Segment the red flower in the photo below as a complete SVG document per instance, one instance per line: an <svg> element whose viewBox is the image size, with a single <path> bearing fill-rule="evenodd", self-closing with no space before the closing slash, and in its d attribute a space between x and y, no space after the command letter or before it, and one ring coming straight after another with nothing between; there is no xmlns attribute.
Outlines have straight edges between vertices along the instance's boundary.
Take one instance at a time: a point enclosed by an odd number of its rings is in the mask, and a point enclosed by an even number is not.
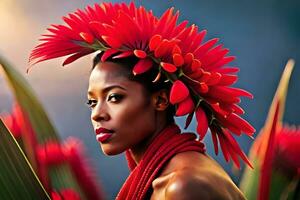
<svg viewBox="0 0 300 200"><path fill-rule="evenodd" d="M36 152L39 162L44 164L48 166L58 165L63 163L66 162L66 158L63 152L63 150L61 144L57 141L47 141L46 143L37 147Z"/></svg>
<svg viewBox="0 0 300 200"><path fill-rule="evenodd" d="M189 94L189 90L188 89L182 81L178 80L173 83L170 93L170 103L175 104L179 103L186 99L187 98Z"/></svg>
<svg viewBox="0 0 300 200"><path fill-rule="evenodd" d="M133 74L135 75L143 73L147 71L151 68L153 64L151 60L146 58L147 59L142 59L138 61L138 63L134 66L133 70Z"/></svg>
<svg viewBox="0 0 300 200"><path fill-rule="evenodd" d="M176 111L176 116L182 116L187 114L192 113L195 107L194 103L191 97L189 95L187 98L178 104L178 107Z"/></svg>
<svg viewBox="0 0 300 200"><path fill-rule="evenodd" d="M104 199L102 193L100 189L100 185L96 180L96 174L92 169L88 163L84 154L84 148L82 143L78 139L74 138L68 138L64 143L63 147L64 151L64 154L67 160L68 161L73 172L87 199L99 200Z"/></svg>
<svg viewBox="0 0 300 200"><path fill-rule="evenodd" d="M276 135L275 142L275 147L276 147L275 151L278 156L276 160L278 161L276 162L284 163L285 166L287 170L290 170L290 172L298 173L297 172L300 168L300 128L292 127L293 126L284 125L284 126L277 128L279 129ZM277 165L281 166L281 163Z"/></svg>
<svg viewBox="0 0 300 200"><path fill-rule="evenodd" d="M49 28L50 34L43 35L42 43L34 48L30 56L31 64L54 58L71 55L64 61L64 65L92 52L100 50L105 52L100 60L104 61L110 57L114 59L131 56L135 56L141 60L133 68L133 74L137 75L146 72L156 66L159 72L155 81L161 78L161 74L173 83L170 96L170 102L178 107L177 114L192 114L199 107L204 110L209 127L214 135L213 142L223 141L232 147L228 152L234 160L238 156L248 163L247 159L239 148L232 148L235 146L234 139L229 139L224 132L238 134L245 133L251 137L255 131L251 125L239 116L244 112L238 105L243 97L253 98L249 92L230 86L237 81L236 73L238 69L229 65L236 57L226 55L230 52L221 45L217 45L218 39L214 38L204 43L204 38L207 32L206 30L199 31L196 25L188 26L188 21L177 23L179 12L174 13L174 8L169 9L160 17L155 17L151 11L147 11L143 6L138 8L131 2L128 6L124 3L104 3L100 5L96 4L92 7L88 6L85 10L79 10L63 18L67 25L53 25ZM189 95L196 107L192 109L192 103L181 104ZM189 117L186 124L190 123L191 117Z"/></svg>
<svg viewBox="0 0 300 200"><path fill-rule="evenodd" d="M14 136L17 139L21 138L24 127L24 123L25 123L23 114L22 113L20 106L18 104L14 104L11 114L5 114L1 116L5 124Z"/></svg>
<svg viewBox="0 0 300 200"><path fill-rule="evenodd" d="M22 109L20 105L16 103L13 104L12 112L11 114L7 114L2 117L6 125L20 144L22 148L29 160L34 169L37 170L36 160L36 156L34 150L36 148L37 142L36 134L35 134L29 119L26 114Z"/></svg>
<svg viewBox="0 0 300 200"><path fill-rule="evenodd" d="M62 190L58 193L53 191L51 194L51 196L52 200L79 200L81 199L78 193L71 189L64 189Z"/></svg>
<svg viewBox="0 0 300 200"><path fill-rule="evenodd" d="M275 109L272 120L267 122L269 122L271 126L265 126L260 135L256 140L254 144L254 151L256 155L259 159L259 163L261 163L261 173L259 182L258 193L258 199L260 200L269 199L272 180L272 171L278 169L289 178L295 177L299 175L300 163L299 155L300 151L299 144L300 146L300 133L299 129L293 129L287 126L281 126L280 121L280 114L279 112L281 104L277 101Z"/></svg>
<svg viewBox="0 0 300 200"><path fill-rule="evenodd" d="M199 134L200 138L201 141L205 136L206 132L207 134L208 126L208 122L206 114L203 110L203 109L199 107L196 111L196 119L198 123L197 124L197 133ZM214 145L218 145L216 144L214 143Z"/></svg>

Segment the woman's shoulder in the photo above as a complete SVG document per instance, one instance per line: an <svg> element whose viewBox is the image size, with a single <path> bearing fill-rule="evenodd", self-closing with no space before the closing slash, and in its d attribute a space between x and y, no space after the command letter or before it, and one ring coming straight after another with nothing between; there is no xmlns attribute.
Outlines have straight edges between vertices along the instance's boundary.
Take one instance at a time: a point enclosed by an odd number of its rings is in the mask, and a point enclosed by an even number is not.
<svg viewBox="0 0 300 200"><path fill-rule="evenodd" d="M191 199L212 199L244 199L242 194L224 170L212 159L207 156L207 155L192 151L178 154L171 159L158 178L153 181L153 187L154 191L151 199L176 199L180 200Z"/></svg>

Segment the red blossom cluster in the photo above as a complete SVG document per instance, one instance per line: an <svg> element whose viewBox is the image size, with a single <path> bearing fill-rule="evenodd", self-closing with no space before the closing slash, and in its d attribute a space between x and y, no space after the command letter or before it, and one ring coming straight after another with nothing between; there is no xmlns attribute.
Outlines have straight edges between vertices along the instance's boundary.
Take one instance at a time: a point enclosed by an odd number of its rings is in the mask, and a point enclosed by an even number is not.
<svg viewBox="0 0 300 200"><path fill-rule="evenodd" d="M68 199L69 200L92 199L99 200L103 199L103 195L100 189L98 181L95 178L96 174L88 163L84 150L84 146L80 140L72 137L67 139L62 144L57 140L49 140L42 144L38 144L37 140L37 136L34 132L26 115L18 104L15 104L11 114L6 114L1 117L8 128L15 137L25 153L34 169L38 175L46 190L51 193L53 199L60 200ZM65 189L67 188L62 189L53 187L53 177L51 177L51 170L62 166L67 165L71 170L71 172L80 188L81 193L86 197L81 199L79 192L75 191L71 188Z"/></svg>
<svg viewBox="0 0 300 200"><path fill-rule="evenodd" d="M269 128L267 122L258 137L256 138L252 148L253 154L256 158L259 164L260 174L258 184L258 188L257 199L262 200L270 198L270 194L272 186L274 190L275 185L273 182L274 174L278 173L283 176L289 181L295 179L299 179L300 175L300 156L299 158L300 150L299 146L300 144L300 129L298 128L286 125L282 125L280 119L280 108L281 104L277 101L274 107L274 112L270 121L268 121L270 124Z"/></svg>
<svg viewBox="0 0 300 200"><path fill-rule="evenodd" d="M288 167L289 170L295 172L300 176L300 127L285 125L283 126L278 128L278 133L276 134L275 145L276 149L275 149L277 157L277 162L283 163L284 161L284 165Z"/></svg>
<svg viewBox="0 0 300 200"><path fill-rule="evenodd" d="M197 130L201 140L205 135L209 127L210 129L216 153L218 153L218 142L227 161L231 158L238 167L240 157L251 166L247 158L231 134L240 135L244 133L251 137L256 130L246 121L239 116L245 113L239 105L242 97L254 98L249 92L232 86L237 80L238 68L227 65L236 58L227 55L229 51L221 44L217 45L217 38L204 42L204 38L207 32L206 30L201 30L195 25L188 26L188 21L177 23L179 12L173 13L174 9L170 8L159 18L153 15L152 11L148 11L142 6L137 8L133 3L128 4L122 3L103 3L92 6L87 6L85 10L79 10L62 18L67 25L53 25L47 30L51 33L42 36L40 45L35 47L30 56L30 63L34 64L42 61L64 56L69 56L62 65L68 64L83 56L99 50L105 52L100 60L104 61L108 58L117 59L131 56L135 56L140 59L133 68L133 74L138 75L148 71L154 67L158 67L158 74L154 81L160 79L162 74L173 84L170 95L170 102L176 106L176 116L188 115L186 125L188 126L196 112Z"/></svg>
<svg viewBox="0 0 300 200"><path fill-rule="evenodd" d="M51 194L51 196L52 200L80 200L80 197L74 190L70 189L65 189L61 190L58 194L58 192L54 192L54 190Z"/></svg>

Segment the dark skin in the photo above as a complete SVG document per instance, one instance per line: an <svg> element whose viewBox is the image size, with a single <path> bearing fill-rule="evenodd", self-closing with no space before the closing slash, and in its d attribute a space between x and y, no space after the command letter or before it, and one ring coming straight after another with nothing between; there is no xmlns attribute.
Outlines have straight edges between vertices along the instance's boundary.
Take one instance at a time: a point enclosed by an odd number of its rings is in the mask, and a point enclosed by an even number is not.
<svg viewBox="0 0 300 200"><path fill-rule="evenodd" d="M158 134L168 125L166 110L169 105L168 95L166 90L162 90L149 94L142 84L129 80L126 76L128 70L118 63L107 62L97 64L93 70L90 77L88 93L88 98L91 103L91 120L95 129L103 127L114 131L113 136L104 142L99 142L104 153L108 155L115 155L130 149L134 160L138 163L154 138ZM243 195L231 180L224 170L214 161L206 155L196 152L189 151L175 155L167 164L159 176L152 182L153 190L151 200L159 200L218 199L244 199Z"/></svg>

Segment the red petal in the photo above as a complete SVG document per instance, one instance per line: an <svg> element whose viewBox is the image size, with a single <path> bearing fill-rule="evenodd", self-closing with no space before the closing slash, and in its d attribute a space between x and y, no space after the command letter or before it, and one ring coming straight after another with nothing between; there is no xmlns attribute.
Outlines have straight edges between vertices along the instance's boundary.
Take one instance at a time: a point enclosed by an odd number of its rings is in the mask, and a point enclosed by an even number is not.
<svg viewBox="0 0 300 200"><path fill-rule="evenodd" d="M194 59L194 55L191 53L187 53L184 57L185 63L188 65L192 64L192 63Z"/></svg>
<svg viewBox="0 0 300 200"><path fill-rule="evenodd" d="M227 163L229 160L229 152L228 152L226 143L223 135L222 134L221 132L220 134L218 134L219 141L223 155Z"/></svg>
<svg viewBox="0 0 300 200"><path fill-rule="evenodd" d="M83 32L81 32L80 35L83 40L89 44L93 44L94 40L94 36L89 33Z"/></svg>
<svg viewBox="0 0 300 200"><path fill-rule="evenodd" d="M189 113L193 112L195 105L194 107L194 103L191 97L189 95L185 100L179 103L176 111L176 116L183 116Z"/></svg>
<svg viewBox="0 0 300 200"><path fill-rule="evenodd" d="M207 132L208 128L208 122L206 114L200 106L196 111L197 128L197 133L198 133L200 137L199 140L202 140L205 136Z"/></svg>
<svg viewBox="0 0 300 200"><path fill-rule="evenodd" d="M175 65L168 63L161 62L160 64L164 70L168 72L173 73L177 70L177 67Z"/></svg>
<svg viewBox="0 0 300 200"><path fill-rule="evenodd" d="M218 84L219 85L224 86L228 86L233 84L237 81L238 77L235 75L231 75L223 74Z"/></svg>
<svg viewBox="0 0 300 200"><path fill-rule="evenodd" d="M182 66L184 64L184 60L181 54L176 53L174 54L173 55L173 61L175 66Z"/></svg>
<svg viewBox="0 0 300 200"><path fill-rule="evenodd" d="M197 85L195 88L196 91L203 94L208 92L209 90L208 86L206 86L208 85L202 82L198 84Z"/></svg>
<svg viewBox="0 0 300 200"><path fill-rule="evenodd" d="M51 199L54 200L62 200L62 197L56 192L52 191L51 194Z"/></svg>
<svg viewBox="0 0 300 200"><path fill-rule="evenodd" d="M170 92L170 103L174 105L175 104L181 102L188 97L189 93L189 91L188 89L182 81L178 80L176 80L173 84L171 89Z"/></svg>
<svg viewBox="0 0 300 200"><path fill-rule="evenodd" d="M79 185L82 192L83 192L87 199L99 200L102 199L102 192L100 191L99 184L90 165L90 164L87 159L83 144L80 140L76 138L70 137L64 142L63 149L66 157L68 161L68 163L72 170L72 173L76 179Z"/></svg>
<svg viewBox="0 0 300 200"><path fill-rule="evenodd" d="M245 120L239 116L234 113L231 113L231 114L227 116L227 120L231 123L238 128L239 128L244 132L248 134L246 135L252 136L255 131L255 129Z"/></svg>
<svg viewBox="0 0 300 200"><path fill-rule="evenodd" d="M182 52L179 46L177 44L173 47L172 54L182 54Z"/></svg>
<svg viewBox="0 0 300 200"><path fill-rule="evenodd" d="M123 58L128 57L133 55L133 53L130 49L130 51L126 51L112 57L114 59Z"/></svg>
<svg viewBox="0 0 300 200"><path fill-rule="evenodd" d="M36 153L43 164L44 163L48 165L48 166L57 165L61 164L66 161L66 159L61 146L57 141L49 141L43 145L38 146L35 150L36 150Z"/></svg>
<svg viewBox="0 0 300 200"><path fill-rule="evenodd" d="M240 163L238 158L238 154L236 153L231 145L228 141L229 140L224 140L225 143L227 147L227 149L229 153L229 155L230 155L235 166L239 169L240 169Z"/></svg>
<svg viewBox="0 0 300 200"><path fill-rule="evenodd" d="M235 67L223 67L225 68L220 68L212 70L213 71L218 72L222 74L235 73L239 72L239 68Z"/></svg>
<svg viewBox="0 0 300 200"><path fill-rule="evenodd" d="M233 133L239 136L242 134L242 130L238 127L234 126L229 120L228 122L227 116L223 116L219 115L217 118L222 124L225 127Z"/></svg>
<svg viewBox="0 0 300 200"><path fill-rule="evenodd" d="M168 53L168 49L170 46L170 44L169 46L170 42L166 40L162 40L162 41L155 50L154 53L154 54L156 58L160 58L166 54L167 51Z"/></svg>
<svg viewBox="0 0 300 200"><path fill-rule="evenodd" d="M219 103L211 104L213 103L210 104L214 111L221 115L225 118L229 113L224 110L221 108Z"/></svg>
<svg viewBox="0 0 300 200"><path fill-rule="evenodd" d="M253 95L247 91L239 88L228 87L216 86L217 87L212 87L214 92L219 93L226 94L224 95L237 96L235 97L242 96L247 97L252 99L253 97Z"/></svg>
<svg viewBox="0 0 300 200"><path fill-rule="evenodd" d="M235 57L233 56L227 56L229 57L225 57L221 59L221 60L214 64L209 66L207 66L207 70L213 70L221 67L229 63L235 59Z"/></svg>
<svg viewBox="0 0 300 200"><path fill-rule="evenodd" d="M91 49L87 49L89 50L84 51L74 54L66 59L63 63L63 67L64 66L71 63L80 58L84 56L93 52L95 50Z"/></svg>
<svg viewBox="0 0 300 200"><path fill-rule="evenodd" d="M218 84L221 79L222 75L219 73L211 73L211 75L209 79L206 83L208 86L209 84L209 86Z"/></svg>
<svg viewBox="0 0 300 200"><path fill-rule="evenodd" d="M196 58L200 58L202 56L212 47L217 43L218 39L219 38L215 38L213 39L212 39L208 41L204 44L199 47L194 53Z"/></svg>
<svg viewBox="0 0 300 200"><path fill-rule="evenodd" d="M213 129L211 129L211 133L212 139L214 146L214 150L216 155L218 155L218 143L217 134L215 130Z"/></svg>
<svg viewBox="0 0 300 200"><path fill-rule="evenodd" d="M191 67L193 71L197 70L197 68L201 67L202 64L200 63L202 62L197 59L193 59L192 62L192 66Z"/></svg>
<svg viewBox="0 0 300 200"><path fill-rule="evenodd" d="M152 36L149 43L149 47L150 51L152 51L156 49L161 42L162 38L162 36L160 35L155 35L153 36Z"/></svg>
<svg viewBox="0 0 300 200"><path fill-rule="evenodd" d="M102 23L98 21L93 21L89 22L89 24L91 28L93 31L94 32L95 32L98 37L100 36L101 38L101 35L105 32Z"/></svg>
<svg viewBox="0 0 300 200"><path fill-rule="evenodd" d="M146 52L142 50L136 50L138 49L134 50L134 52L133 52L135 56L142 59L146 57L147 56Z"/></svg>
<svg viewBox="0 0 300 200"><path fill-rule="evenodd" d="M71 189L64 189L60 192L63 198L63 199L74 200L80 200L80 197L78 193Z"/></svg>
<svg viewBox="0 0 300 200"><path fill-rule="evenodd" d="M240 102L240 98L232 93L228 88L216 86L211 86L209 89L208 94L206 94L212 98L217 99L218 99L218 102L234 103L238 103Z"/></svg>
<svg viewBox="0 0 300 200"><path fill-rule="evenodd" d="M192 73L188 75L192 78L192 79L199 80L204 72L205 71L201 68L198 68L197 70L190 72Z"/></svg>
<svg viewBox="0 0 300 200"><path fill-rule="evenodd" d="M115 38L107 36L102 36L102 39L111 47L116 49L120 48L122 44L121 43L120 41Z"/></svg>
<svg viewBox="0 0 300 200"><path fill-rule="evenodd" d="M231 104L230 106L227 106L231 108L233 112L239 115L241 115L245 113L245 112L240 106L235 104ZM226 108L227 107L225 103L224 105L221 106L224 108Z"/></svg>
<svg viewBox="0 0 300 200"><path fill-rule="evenodd" d="M147 71L152 67L153 63L151 59L147 58L145 59L140 59L136 65L134 66L133 70L133 74L135 75L143 73Z"/></svg>
<svg viewBox="0 0 300 200"><path fill-rule="evenodd" d="M207 71L203 71L201 78L199 80L202 82L206 82L210 79L211 75L211 73Z"/></svg>
<svg viewBox="0 0 300 200"><path fill-rule="evenodd" d="M225 138L227 141L229 147L230 145L233 151L233 152L231 153L236 154L242 158L249 167L253 168L253 167L247 157L238 144L233 136L225 129L223 129L223 133L225 137ZM238 167L239 163L235 161L234 161ZM232 155L233 161L234 159L234 158Z"/></svg>
<svg viewBox="0 0 300 200"><path fill-rule="evenodd" d="M101 61L104 62L110 57L114 54L120 51L113 49L109 49L105 51L101 58Z"/></svg>
<svg viewBox="0 0 300 200"><path fill-rule="evenodd" d="M258 199L260 200L269 199L270 186L271 182L272 168L272 164L274 160L275 148L275 142L276 130L278 127L280 108L280 103L278 100L275 105L275 112L272 117L272 121L270 133L269 131L266 144L265 152L261 152L264 156L262 161L261 159L262 164L260 169L261 175L259 178L258 189Z"/></svg>

